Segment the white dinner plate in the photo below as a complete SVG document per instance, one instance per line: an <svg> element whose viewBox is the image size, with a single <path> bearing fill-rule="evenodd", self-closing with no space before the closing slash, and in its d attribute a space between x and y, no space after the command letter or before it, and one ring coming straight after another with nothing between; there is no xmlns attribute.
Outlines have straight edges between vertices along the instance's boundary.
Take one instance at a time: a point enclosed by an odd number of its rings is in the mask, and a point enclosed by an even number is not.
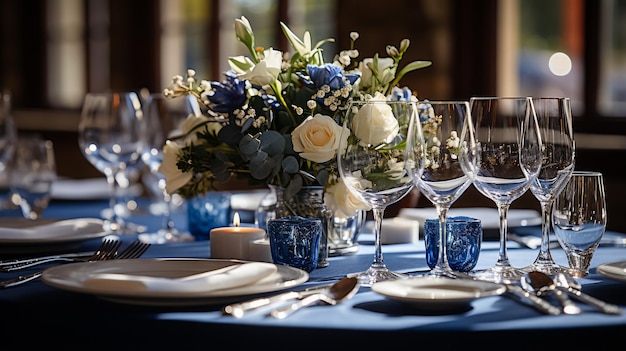
<svg viewBox="0 0 626 351"><path fill-rule="evenodd" d="M448 210L448 217L464 216L481 219L482 230L498 230L499 226L499 215L496 208L468 207L466 208L452 208ZM507 222L509 227L520 227L541 225L541 215L538 211L531 209L509 209L507 217ZM437 213L435 207L429 207L425 208L401 208L398 216L411 219L418 220L422 228L426 220L430 218L437 218Z"/></svg>
<svg viewBox="0 0 626 351"><path fill-rule="evenodd" d="M0 253L6 252L13 253L51 251L72 246L86 240L100 238L109 234L103 230L103 220L96 218L81 218L62 220L52 220L48 219L38 220L29 220L21 218L2 218L0 221Z"/></svg>
<svg viewBox="0 0 626 351"><path fill-rule="evenodd" d="M110 195L110 188L105 177L98 178L76 179L58 179L53 183L51 191L51 198L58 200L93 200L108 199ZM128 196L138 196L142 194L143 190L141 184L133 184L128 189Z"/></svg>
<svg viewBox="0 0 626 351"><path fill-rule="evenodd" d="M615 280L622 282L626 282L626 261L615 261L617 262L612 262L599 265L596 269L597 273L607 278Z"/></svg>
<svg viewBox="0 0 626 351"><path fill-rule="evenodd" d="M296 286L306 282L309 277L308 273L299 269L282 265L277 265L277 271L252 284L238 287L215 290L199 291L195 290L185 291L176 286L167 284L155 289L130 288L126 286L122 290L113 283L110 287L103 284L94 285L88 283L91 277L105 273L123 274L131 276L148 276L175 279L243 263L247 261L212 259L177 258L156 258L154 259L144 259L97 261L58 266L45 270L42 276L44 283L57 288L75 292L95 295L107 300L122 303L140 305L167 306L182 306L216 304L222 304L246 299L248 296L277 291Z"/></svg>
<svg viewBox="0 0 626 351"><path fill-rule="evenodd" d="M390 299L406 303L423 310L450 310L467 307L471 301L480 298L499 295L503 294L507 290L504 285L483 281L460 279L453 279L430 277L414 277L409 279L389 280L375 283L372 287L373 291Z"/></svg>

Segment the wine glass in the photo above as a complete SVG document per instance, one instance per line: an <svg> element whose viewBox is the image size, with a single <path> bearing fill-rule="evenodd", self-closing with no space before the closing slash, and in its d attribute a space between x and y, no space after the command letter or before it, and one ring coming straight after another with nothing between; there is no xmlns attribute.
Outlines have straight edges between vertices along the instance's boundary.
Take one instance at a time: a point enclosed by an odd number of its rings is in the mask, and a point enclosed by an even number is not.
<svg viewBox="0 0 626 351"><path fill-rule="evenodd" d="M522 269L526 271L540 271L550 275L556 274L565 269L553 260L550 250L550 234L552 230L551 220L553 200L561 191L574 170L575 156L575 145L570 102L570 98L552 97L532 98L543 145L543 153L541 169L535 180L531 183L530 190L540 203L542 215L542 240L538 255L532 264Z"/></svg>
<svg viewBox="0 0 626 351"><path fill-rule="evenodd" d="M491 268L471 272L472 275L479 279L502 283L518 282L524 273L521 269L512 266L508 258L506 245L508 228L507 221L508 210L512 202L528 190L540 170L542 157L541 150L541 140L531 99L530 97L474 97L470 99L471 116L475 130L474 139L468 140L468 146L461 151L462 168L479 192L495 202L499 215L500 248L496 264Z"/></svg>
<svg viewBox="0 0 626 351"><path fill-rule="evenodd" d="M141 160L141 156L144 147L141 138L145 125L141 103L138 96L135 92L110 92L106 93L87 93L84 100L79 123L78 134L78 141L82 152L89 162L106 176L110 189L109 210L110 214L105 221L105 230L115 233L125 233L132 232L134 227L125 222L116 210L118 184L116 179L128 169L136 166Z"/></svg>
<svg viewBox="0 0 626 351"><path fill-rule="evenodd" d="M351 101L347 108L340 149L337 156L339 172L349 190L371 206L375 223L374 231L375 241L374 261L366 271L350 274L358 277L360 284L364 286L372 286L375 282L391 279L406 278L407 275L389 270L383 261L381 239L380 235L383 216L387 206L400 200L413 188L414 182L407 172L405 166L405 147L409 123L412 118L417 118L416 102L377 100L372 99L364 101ZM418 122L415 127L419 130L416 134L415 142L423 142L421 128ZM414 165L415 173L424 168L422 162Z"/></svg>
<svg viewBox="0 0 626 351"><path fill-rule="evenodd" d="M35 220L41 218L44 211L48 206L50 200L53 183L57 179L56 164L52 140L47 140L42 138L38 135L24 135L18 137L15 148L15 156L11 162L10 171L10 184L13 200L21 209L22 214L24 218Z"/></svg>
<svg viewBox="0 0 626 351"><path fill-rule="evenodd" d="M470 107L468 101L422 101L418 106L419 118L412 121L407 140L407 158L412 161L424 158L424 169L407 167L421 193L435 205L439 221L437 263L426 276L455 278L458 276L449 265L447 254L447 214L450 207L471 184L470 178L464 173L459 160L460 150L463 146L466 135L472 135L474 130L471 126ZM412 142L415 137L422 138L418 133L423 133L425 149L409 147L421 144ZM419 162L407 162L407 164L419 164ZM421 130L414 127L421 124Z"/></svg>
<svg viewBox="0 0 626 351"><path fill-rule="evenodd" d="M163 147L168 139L182 135L182 124L193 111L193 104L198 102L192 96L176 99L166 98L161 92L148 95L144 103L144 117L147 123L143 137L145 148L141 156L142 160L157 180L159 189L162 193L162 200L165 205L162 212L163 218L162 228L153 233L143 233L139 235L139 239L145 242L156 244L184 241L193 241L194 237L188 233L179 231L175 226L171 216L171 194L167 193L165 176L158 171L163 159Z"/></svg>
<svg viewBox="0 0 626 351"><path fill-rule="evenodd" d="M605 231L607 220L605 187L602 173L593 171L574 171L559 195L555 197L552 215L555 234L567 257L569 268L564 268L562 272L574 277L585 277L589 272L589 267L594 253Z"/></svg>

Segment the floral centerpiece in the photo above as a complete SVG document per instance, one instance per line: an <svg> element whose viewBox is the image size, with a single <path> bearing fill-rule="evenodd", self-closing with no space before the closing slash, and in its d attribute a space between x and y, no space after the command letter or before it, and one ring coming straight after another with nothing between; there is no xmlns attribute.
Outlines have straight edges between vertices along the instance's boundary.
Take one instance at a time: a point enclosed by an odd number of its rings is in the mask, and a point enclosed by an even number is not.
<svg viewBox="0 0 626 351"><path fill-rule="evenodd" d="M336 152L339 147L343 121L343 113L351 99L379 98L394 100L417 100L409 88L399 88L398 84L404 74L431 65L430 61L414 61L400 68L401 60L410 43L408 39L402 40L398 49L391 45L386 47L387 57L375 56L358 60L359 53L355 46L359 34L354 32L350 34L351 42L350 48L337 54L332 62L324 62L322 46L334 39L325 39L313 46L309 31L300 39L281 21L281 29L293 48L293 53L282 52L272 48L257 48L251 24L244 16L235 20L236 38L249 50L249 56L229 57L230 70L225 72L223 81L210 81L198 79L193 69L188 69L186 77L175 76L170 86L163 91L165 97L195 96L202 109L202 114L189 116L184 125L182 137L169 141L164 148L164 158L160 170L166 177L168 193L177 192L187 199L212 190L217 182L224 182L233 177L247 177L251 184L273 184L283 189L285 198L291 197L305 185L321 185L325 187L325 204L338 215L352 216L357 209L369 209L366 205L349 193L336 171Z"/></svg>

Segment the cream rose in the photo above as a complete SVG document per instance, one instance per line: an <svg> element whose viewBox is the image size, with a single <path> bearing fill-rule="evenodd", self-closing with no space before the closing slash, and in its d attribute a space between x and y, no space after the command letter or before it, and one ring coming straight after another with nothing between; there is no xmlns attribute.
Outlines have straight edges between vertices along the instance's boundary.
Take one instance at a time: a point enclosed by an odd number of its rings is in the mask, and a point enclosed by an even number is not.
<svg viewBox="0 0 626 351"><path fill-rule="evenodd" d="M352 131L359 140L362 145L378 145L382 143L390 143L395 137L399 130L399 125L397 120L394 115L390 106L384 103L373 102L362 105L359 111L357 112L352 121Z"/></svg>
<svg viewBox="0 0 626 351"><path fill-rule="evenodd" d="M351 192L350 192L341 178L339 178L336 184L330 186L325 189L324 198L325 205L334 212L334 217L347 218L356 215L357 210L363 210L367 211L372 208Z"/></svg>
<svg viewBox="0 0 626 351"><path fill-rule="evenodd" d="M334 157L339 146L342 129L331 117L325 115L317 114L313 117L309 116L306 120L296 127L292 133L292 139L294 151L298 152L302 158L319 163L323 163L329 161Z"/></svg>
<svg viewBox="0 0 626 351"><path fill-rule="evenodd" d="M188 172L182 172L177 166L177 162L183 146L168 140L163 148L163 159L158 171L164 175L166 179L166 190L169 194L173 194L177 190L189 182L192 178L193 174Z"/></svg>

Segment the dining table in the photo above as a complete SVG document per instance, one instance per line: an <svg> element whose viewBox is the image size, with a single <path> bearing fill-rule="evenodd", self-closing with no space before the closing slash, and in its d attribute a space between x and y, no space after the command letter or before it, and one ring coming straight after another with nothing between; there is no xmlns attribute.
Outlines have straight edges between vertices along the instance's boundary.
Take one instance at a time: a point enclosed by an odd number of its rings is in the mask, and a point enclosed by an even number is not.
<svg viewBox="0 0 626 351"><path fill-rule="evenodd" d="M565 349L588 343L595 345L623 342L626 329L626 313L616 315L604 314L584 303L578 303L583 313L575 315L550 315L540 312L529 304L507 293L473 299L465 308L449 310L431 310L383 296L369 287L360 286L355 296L334 305L320 303L301 310L284 319L268 316L268 308L254 311L239 318L223 313L226 302L171 305L150 305L113 301L96 295L60 289L37 279L21 285L0 290L0 311L3 343L21 346L45 345L74 349L175 349L179 350L196 349L316 349L392 347L422 348L435 346L447 349L496 349L557 347ZM373 234L365 230L358 236L358 250L353 253L328 257L328 267L313 269L303 283L277 291L232 299L236 302L260 296L270 296L283 291L297 291L333 283L349 274L367 269L375 255ZM626 310L626 282L607 278L595 271L599 265L626 260L626 247L622 244L602 244L594 254L589 275L579 279L583 291ZM383 262L391 269L412 276L429 272L422 233L418 241L382 245ZM71 200L52 200L44 215L47 219L57 219L101 217L108 204L106 199ZM139 260L155 258L179 258L212 259L208 239L152 245ZM511 264L517 267L528 266L539 252L510 241L506 247ZM149 198L138 202L144 209L125 220L144 226L147 231L159 229L163 218L148 211ZM499 241L483 239L476 269L488 268L497 262ZM100 245L102 238L83 240L72 247L73 251L93 251ZM171 215L179 230L187 230L186 214L183 206ZM520 228L510 228L511 232L539 235L540 225ZM550 252L557 263L568 265L562 248L555 247ZM118 237L125 245L137 239L137 234L123 234ZM2 280L15 277L26 272L0 272ZM43 267L47 268L76 263L54 263ZM606 235L618 237L626 234L607 231ZM0 215L6 217L18 214L4 211ZM557 299L545 298L557 306ZM3 249L4 258L12 256Z"/></svg>

